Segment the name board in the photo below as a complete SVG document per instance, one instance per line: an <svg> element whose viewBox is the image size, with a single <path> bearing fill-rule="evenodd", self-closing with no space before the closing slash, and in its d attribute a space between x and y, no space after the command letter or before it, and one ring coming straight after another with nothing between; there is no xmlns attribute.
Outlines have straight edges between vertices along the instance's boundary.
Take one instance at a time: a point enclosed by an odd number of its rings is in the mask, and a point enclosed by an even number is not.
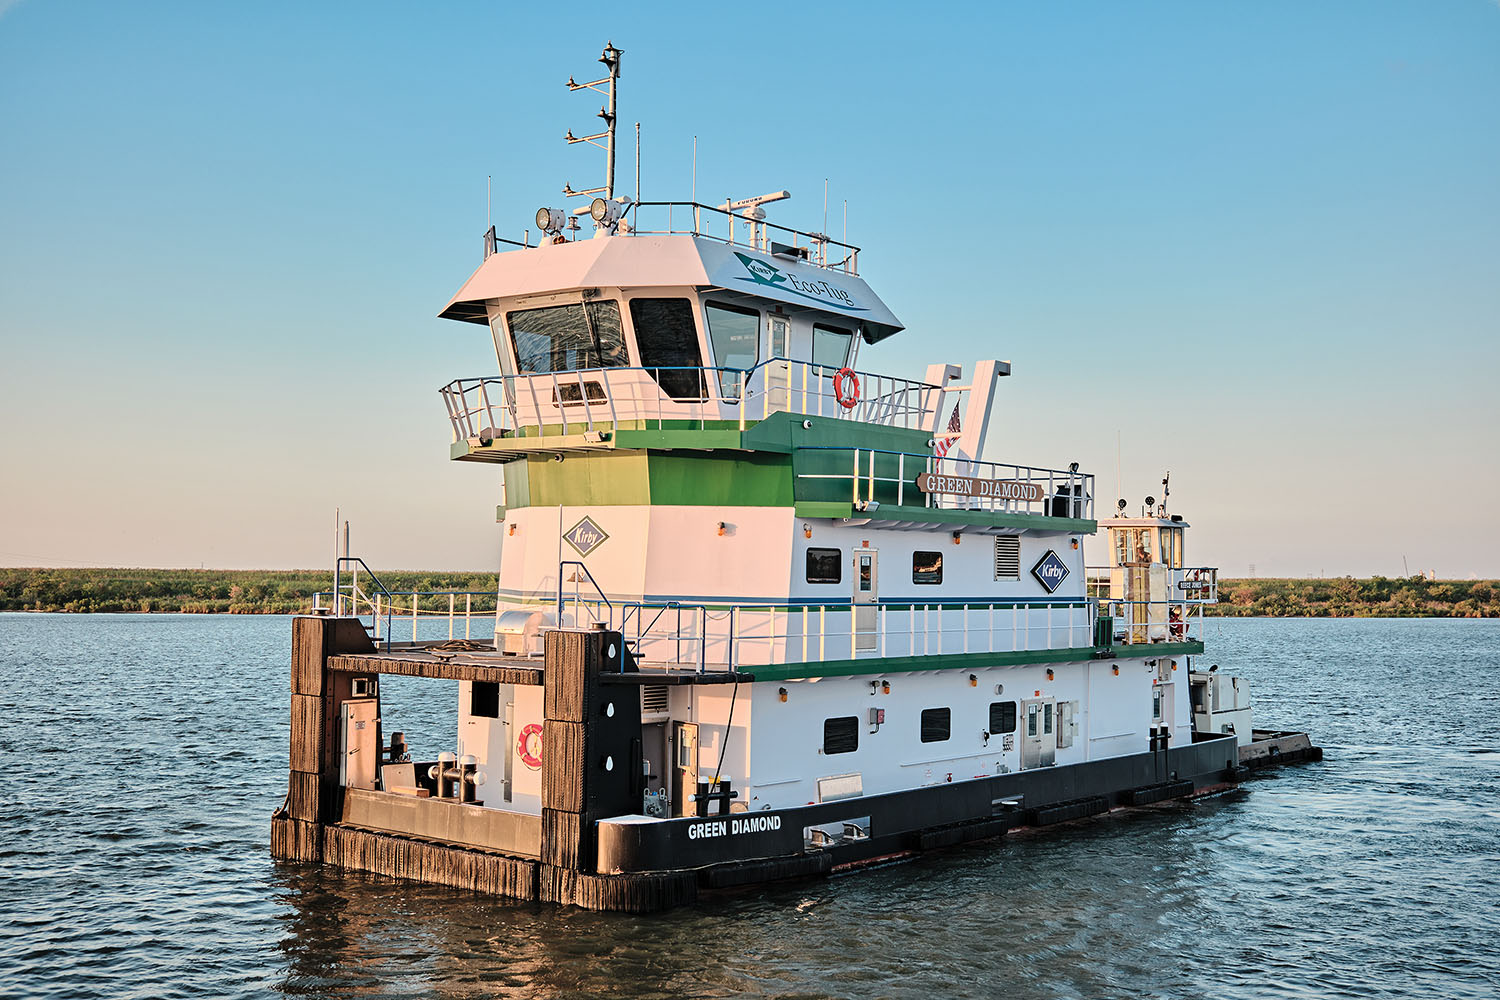
<svg viewBox="0 0 1500 1000"><path fill-rule="evenodd" d="M1045 496L1045 490L1038 484L1024 482L942 475L923 473L917 477L917 488L924 493L931 494L937 493L1026 502L1041 501Z"/></svg>
<svg viewBox="0 0 1500 1000"><path fill-rule="evenodd" d="M688 839L693 840L781 830L781 816L749 816L728 819L694 823L687 826Z"/></svg>

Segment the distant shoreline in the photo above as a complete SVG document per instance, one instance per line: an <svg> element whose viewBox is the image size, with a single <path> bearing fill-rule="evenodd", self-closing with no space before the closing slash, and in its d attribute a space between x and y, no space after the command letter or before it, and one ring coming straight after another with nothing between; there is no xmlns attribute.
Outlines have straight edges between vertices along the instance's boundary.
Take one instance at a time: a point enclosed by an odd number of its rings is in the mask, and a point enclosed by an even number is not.
<svg viewBox="0 0 1500 1000"><path fill-rule="evenodd" d="M314 594L331 590L331 572L324 571L0 568L0 611L104 613L295 614L311 609ZM1220 579L1218 604L1205 608L1205 615L1215 617L1357 617L1500 618L1500 580L1431 580L1420 577L1376 578L1275 579ZM396 597L398 609L409 606L411 591L462 591L493 596L499 583L496 574L424 571L392 571L379 576ZM446 611L444 598L430 598L423 602L423 611Z"/></svg>

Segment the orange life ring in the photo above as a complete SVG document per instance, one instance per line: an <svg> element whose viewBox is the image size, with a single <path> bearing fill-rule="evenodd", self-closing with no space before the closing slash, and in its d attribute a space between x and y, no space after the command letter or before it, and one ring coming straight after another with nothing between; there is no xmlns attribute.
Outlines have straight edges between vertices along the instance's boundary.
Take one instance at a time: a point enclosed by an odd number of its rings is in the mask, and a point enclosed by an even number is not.
<svg viewBox="0 0 1500 1000"><path fill-rule="evenodd" d="M542 765L543 743L543 728L540 724L532 723L523 728L518 739L518 754L523 763L532 770L539 770ZM534 737L534 750L532 749Z"/></svg>
<svg viewBox="0 0 1500 1000"><path fill-rule="evenodd" d="M860 386L857 374L851 368L843 367L836 372L832 377L833 388L836 400L844 409L851 409L857 404L860 394Z"/></svg>

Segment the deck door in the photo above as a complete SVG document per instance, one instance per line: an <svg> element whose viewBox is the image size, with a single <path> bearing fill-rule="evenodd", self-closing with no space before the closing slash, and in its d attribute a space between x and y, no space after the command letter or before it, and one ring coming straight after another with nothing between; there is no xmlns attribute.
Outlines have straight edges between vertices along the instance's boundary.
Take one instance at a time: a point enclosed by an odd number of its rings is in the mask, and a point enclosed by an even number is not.
<svg viewBox="0 0 1500 1000"><path fill-rule="evenodd" d="M698 725L693 723L675 722L674 727L674 754L671 793L673 814L677 816L688 816L697 815L696 804L691 798L696 794L699 777L698 772Z"/></svg>
<svg viewBox="0 0 1500 1000"><path fill-rule="evenodd" d="M878 552L873 549L861 548L854 550L854 580L852 625L855 635L854 647L856 651L876 651L878 647L878 617L879 613L878 580Z"/></svg>
<svg viewBox="0 0 1500 1000"><path fill-rule="evenodd" d="M790 386L790 363L781 359L789 358L789 318L782 316L770 315L768 325L767 363L765 371L766 412L788 411L792 409L789 398Z"/></svg>
<svg viewBox="0 0 1500 1000"><path fill-rule="evenodd" d="M1055 765L1056 751L1056 707L1053 699L1023 700L1022 707L1023 711L1021 753L1021 766L1022 770Z"/></svg>

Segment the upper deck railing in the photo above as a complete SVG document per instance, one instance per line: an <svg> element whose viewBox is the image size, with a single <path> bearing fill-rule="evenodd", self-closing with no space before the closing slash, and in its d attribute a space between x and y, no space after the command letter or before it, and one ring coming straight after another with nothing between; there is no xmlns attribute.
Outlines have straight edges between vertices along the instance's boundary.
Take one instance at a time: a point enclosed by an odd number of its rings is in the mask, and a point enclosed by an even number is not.
<svg viewBox="0 0 1500 1000"><path fill-rule="evenodd" d="M822 471L798 471L799 484L823 486L831 499L848 500L860 511L875 511L883 505L916 506L948 510L967 510L1034 514L1092 520L1094 509L1094 476L1075 471L1054 469L877 449L828 446L803 449L827 454L829 461ZM922 490L917 486L923 476L1017 484L1035 488L1027 490L994 490L986 494L975 495Z"/></svg>
<svg viewBox="0 0 1500 1000"><path fill-rule="evenodd" d="M456 380L441 389L455 441L478 439L485 442L505 437L536 437L573 424L588 432L634 420L660 425L667 421L730 421L743 428L776 412L836 418L920 431L943 395L960 393L934 385L870 373L857 373L861 392L851 407L838 402L832 378L838 367L776 358L747 370L728 368L598 368L564 372L497 376Z"/></svg>
<svg viewBox="0 0 1500 1000"><path fill-rule="evenodd" d="M641 234L691 234L718 240L733 246L744 246L766 252L773 252L772 236L781 236L787 241L774 251L801 259L813 265L857 275L860 248L831 238L825 234L802 231L751 218L742 210L732 211L695 202L641 202L630 207L629 218L634 233ZM736 225L749 226L751 231L747 238L737 239Z"/></svg>

